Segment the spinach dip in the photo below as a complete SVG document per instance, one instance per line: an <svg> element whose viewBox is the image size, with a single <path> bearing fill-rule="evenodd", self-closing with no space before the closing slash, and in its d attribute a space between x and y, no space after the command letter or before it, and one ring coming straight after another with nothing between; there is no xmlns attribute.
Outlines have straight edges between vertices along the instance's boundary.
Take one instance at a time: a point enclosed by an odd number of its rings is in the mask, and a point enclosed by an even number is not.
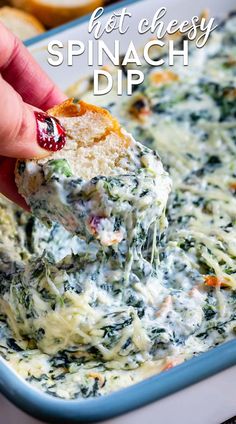
<svg viewBox="0 0 236 424"><path fill-rule="evenodd" d="M93 97L89 78L71 87L68 94L92 103L98 102L118 118L124 128L143 144L138 147L145 154L157 150L164 167L172 179L172 188L165 213L165 201L153 207L153 197L148 195L155 190L155 177L146 165L140 168L145 175L140 186L137 182L137 170L128 171L129 176L108 177L100 183L114 204L120 197L130 205L132 189L135 193L135 210L141 211L146 200L146 213L136 215L135 225L128 225L121 212L121 204L104 228L96 218L92 224L99 229L99 237L84 231L69 232L59 223L45 224L1 198L0 203L0 354L27 382L51 395L67 399L86 398L106 394L168 369L192 357L234 338L236 334L236 58L236 17L232 15L225 23L219 25L203 49L191 48L188 68L183 67L181 59L171 68L153 68L144 63L145 82L128 97L116 97L115 90L100 98ZM58 169L62 180L68 169L61 163L51 164L47 174L52 181ZM104 232L110 231L123 233L116 243L104 243Z"/></svg>

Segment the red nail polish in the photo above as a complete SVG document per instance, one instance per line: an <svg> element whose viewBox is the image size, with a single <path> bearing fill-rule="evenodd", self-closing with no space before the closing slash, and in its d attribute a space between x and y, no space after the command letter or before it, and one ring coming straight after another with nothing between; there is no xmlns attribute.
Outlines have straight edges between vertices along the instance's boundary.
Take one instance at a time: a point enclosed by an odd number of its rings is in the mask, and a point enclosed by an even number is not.
<svg viewBox="0 0 236 424"><path fill-rule="evenodd" d="M40 147L47 150L52 151L57 151L63 148L65 144L66 134L65 130L57 118L53 117L42 112L35 112L35 116L37 125L37 140Z"/></svg>

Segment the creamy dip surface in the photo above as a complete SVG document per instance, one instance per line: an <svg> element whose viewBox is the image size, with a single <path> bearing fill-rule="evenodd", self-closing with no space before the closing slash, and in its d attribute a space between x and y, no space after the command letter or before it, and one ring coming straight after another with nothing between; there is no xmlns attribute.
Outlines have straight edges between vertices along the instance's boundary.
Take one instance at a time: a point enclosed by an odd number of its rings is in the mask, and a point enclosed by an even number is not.
<svg viewBox="0 0 236 424"><path fill-rule="evenodd" d="M114 91L101 98L93 98L89 80L82 81L70 89L69 95L82 96L84 100L106 107L137 140L160 154L162 162L172 179L172 189L167 206L168 228L164 214L164 201L156 209L156 221L150 213L142 214L135 233L126 231L126 242L117 249L113 246L103 247L92 236L90 241L71 234L57 223L47 227L37 219L21 211L4 199L0 199L0 354L29 383L54 396L69 399L99 396L129 385L163 371L235 337L236 333L236 82L236 18L232 16L223 24L219 25L206 46L201 51L192 46L188 67L184 68L181 61L171 68L155 68L144 65L145 81L131 96L119 98ZM114 203L134 189L139 210L148 199L148 181L140 188L134 175L122 185L107 187Z"/></svg>

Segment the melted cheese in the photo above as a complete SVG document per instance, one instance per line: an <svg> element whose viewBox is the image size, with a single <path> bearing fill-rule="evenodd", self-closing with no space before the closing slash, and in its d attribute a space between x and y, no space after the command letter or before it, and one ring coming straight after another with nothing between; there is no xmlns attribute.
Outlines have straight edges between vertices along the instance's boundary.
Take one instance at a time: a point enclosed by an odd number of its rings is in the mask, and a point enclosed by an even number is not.
<svg viewBox="0 0 236 424"><path fill-rule="evenodd" d="M65 398L91 397L109 393L162 371L235 337L236 319L236 216L235 199L236 163L235 159L236 147L235 99L231 99L234 92L236 71L235 62L236 18L232 17L214 33L208 43L201 51L192 47L189 67L184 69L181 63L175 65L173 72L178 76L167 84L156 84L150 75L156 71L144 64L145 82L131 97L117 98L113 92L99 100L106 106L139 141L160 153L164 166L172 176L173 186L167 208L168 227L160 238L154 224L149 232L140 252L128 250L124 260L124 251L115 249L101 250L93 240L87 243L71 235L58 225L47 228L37 221L5 205L16 224L15 233L22 235L18 239L7 229L4 247L10 246L13 240L17 259L8 255L0 270L1 313L0 318L1 354L28 382L54 396ZM88 90L83 96L86 101L98 102ZM81 83L71 89L79 93ZM164 217L161 228L165 228Z"/></svg>

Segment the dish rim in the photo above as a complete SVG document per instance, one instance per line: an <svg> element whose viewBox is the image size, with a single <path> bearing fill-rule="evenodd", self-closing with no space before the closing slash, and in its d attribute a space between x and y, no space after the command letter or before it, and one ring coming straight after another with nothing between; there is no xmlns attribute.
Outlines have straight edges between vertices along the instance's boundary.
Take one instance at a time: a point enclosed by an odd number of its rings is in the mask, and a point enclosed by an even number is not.
<svg viewBox="0 0 236 424"><path fill-rule="evenodd" d="M47 394L33 387L18 376L16 372L9 367L4 359L0 358L0 392L17 407L37 419L42 421L60 424L65 424L65 422L76 423L86 423L97 422L112 418L137 409L179 391L227 369L236 365L236 340L232 340L214 348L207 352L201 354L165 372L153 376L129 387L125 388L104 396L98 398L74 400L66 400L57 398Z"/></svg>
<svg viewBox="0 0 236 424"><path fill-rule="evenodd" d="M24 43L26 47L30 47L35 44L59 33L77 26L89 21L91 16L91 13L64 24L57 27L44 32L44 33L38 35L29 39L25 40ZM104 6L104 11L103 16L109 13L112 13L113 11L121 9L135 3L141 2L144 0L123 0L110 5Z"/></svg>

